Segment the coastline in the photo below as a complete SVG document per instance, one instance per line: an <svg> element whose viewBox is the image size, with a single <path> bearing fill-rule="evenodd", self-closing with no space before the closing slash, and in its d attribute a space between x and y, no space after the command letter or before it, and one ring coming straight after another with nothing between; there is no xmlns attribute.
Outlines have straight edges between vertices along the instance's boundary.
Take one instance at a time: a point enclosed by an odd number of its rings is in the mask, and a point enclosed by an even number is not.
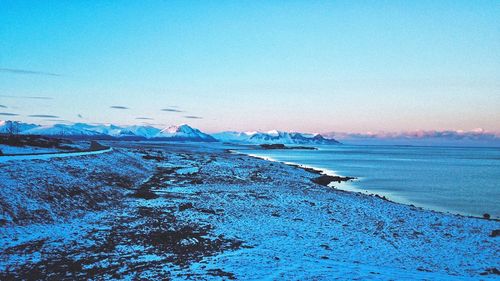
<svg viewBox="0 0 500 281"><path fill-rule="evenodd" d="M444 209L440 210L434 208L430 206L421 205L411 201L403 197L392 194L389 192L377 192L365 190L348 183L361 179L344 175L340 175L332 170L319 168L311 165L306 165L294 162L282 161L266 156L259 155L231 149L227 149L233 153L238 153L259 159L283 164L320 175L325 175L333 177L347 178L347 180L340 182L335 186L330 184L326 185L339 191L358 193L368 196L379 198L389 202L417 208L422 210L461 217L488 220L500 222L500 218L486 218L482 216L462 213L459 213ZM330 182L336 182L334 179Z"/></svg>
<svg viewBox="0 0 500 281"><path fill-rule="evenodd" d="M229 152L221 146L190 144L171 145L116 143L116 148L111 153L35 161L28 160L6 163L0 178L0 205L3 211L0 215L0 277L23 277L38 271L55 279L77 264L74 279L101 275L103 279L167 277L176 281L194 277L208 280L233 279L302 279L331 280L333 275L340 280L359 279L385 280L390 279L414 279L465 280L480 278L495 280L498 246L494 233L500 226L498 222L459 217L390 202L371 196L329 188L310 182L319 174L292 166ZM94 202L82 200L89 197L99 201L99 205L85 205ZM137 191L145 191L147 196L136 196ZM102 264L104 258L109 262Z"/></svg>

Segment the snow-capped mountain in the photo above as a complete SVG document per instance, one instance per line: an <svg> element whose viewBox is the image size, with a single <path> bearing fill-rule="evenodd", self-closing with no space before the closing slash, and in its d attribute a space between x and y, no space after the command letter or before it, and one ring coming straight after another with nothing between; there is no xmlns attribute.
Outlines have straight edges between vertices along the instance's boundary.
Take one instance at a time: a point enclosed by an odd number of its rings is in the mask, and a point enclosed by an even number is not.
<svg viewBox="0 0 500 281"><path fill-rule="evenodd" d="M275 130L267 132L222 132L211 135L204 133L197 129L193 128L186 124L175 126L171 126L162 130L151 126L119 126L111 124L89 124L85 123L65 124L58 124L46 126L24 123L16 121L0 121L0 134L6 134L12 131L16 134L56 136L64 137L99 138L113 138L135 140L146 139L157 140L212 142L216 141L261 144L271 144L275 143L292 144L339 144L334 138L325 138L318 134L306 134L294 132L284 132Z"/></svg>
<svg viewBox="0 0 500 281"><path fill-rule="evenodd" d="M4 121L0 120L0 134L8 134L12 133L14 134L18 134L23 132L34 128L39 127L39 125L20 122L18 121Z"/></svg>
<svg viewBox="0 0 500 281"><path fill-rule="evenodd" d="M113 136L111 137L129 136L131 132L127 131L126 131L121 127L114 125L111 124L107 125L94 125L83 123L77 123L70 126L76 129L81 129L90 131L104 135Z"/></svg>
<svg viewBox="0 0 500 281"><path fill-rule="evenodd" d="M137 136L142 137L149 139L153 138L160 133L161 130L157 128L150 126L140 126L134 125L136 126L132 126L124 127L124 129L133 134Z"/></svg>
<svg viewBox="0 0 500 281"><path fill-rule="evenodd" d="M59 124L47 126L41 126L37 127L21 132L21 134L26 135L38 135L53 136L76 137L91 137L106 136L106 135L96 132L82 128L77 127L79 126L74 127L73 125Z"/></svg>
<svg viewBox="0 0 500 281"><path fill-rule="evenodd" d="M259 144L274 144L278 143L287 144L339 144L339 142L334 139L328 139L319 134L309 134L293 132L285 132L274 130L267 132L224 132L213 134L214 137L220 141L229 142L235 142Z"/></svg>
<svg viewBox="0 0 500 281"><path fill-rule="evenodd" d="M135 126L123 127L111 124L101 125L93 125L82 123L77 123L71 126L75 127L95 132L105 135L117 138L129 138L134 139L147 138L151 138L161 130L148 126Z"/></svg>
<svg viewBox="0 0 500 281"><path fill-rule="evenodd" d="M218 141L210 135L204 133L197 129L191 127L185 124L176 126L171 126L167 128L160 131L155 137L157 139L169 140L178 141L192 141L211 142Z"/></svg>
<svg viewBox="0 0 500 281"><path fill-rule="evenodd" d="M15 127L14 134L54 136L62 137L99 138L110 139L114 138L132 140L150 139L155 140L184 141L193 141L212 142L217 141L213 137L185 124L177 126L172 126L162 130L151 126L119 126L111 124L89 124L85 123L65 124L58 124L43 126L11 121L0 121L0 134L7 134Z"/></svg>
<svg viewBox="0 0 500 281"><path fill-rule="evenodd" d="M119 138L145 138L147 139L152 138L160 132L160 129L149 126L127 126L123 127L111 124L101 125L94 125L83 123L77 123L70 126L74 128L82 129L95 132L104 135Z"/></svg>
<svg viewBox="0 0 500 281"><path fill-rule="evenodd" d="M223 132L211 134L214 138L220 141L225 142L245 142L251 137L255 134L259 133L257 132L245 132L225 131L227 132Z"/></svg>

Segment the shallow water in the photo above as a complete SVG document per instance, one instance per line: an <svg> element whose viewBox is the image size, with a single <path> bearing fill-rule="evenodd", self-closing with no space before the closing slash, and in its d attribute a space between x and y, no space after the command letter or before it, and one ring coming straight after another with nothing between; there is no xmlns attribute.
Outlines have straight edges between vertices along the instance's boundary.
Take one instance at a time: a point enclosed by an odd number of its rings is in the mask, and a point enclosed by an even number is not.
<svg viewBox="0 0 500 281"><path fill-rule="evenodd" d="M383 195L394 201L418 206L434 210L469 215L482 216L485 212L496 218L500 218L500 148L481 148L386 146L337 145L339 146L321 146L319 150L239 150L242 152L273 159L278 161L295 163L331 171L336 174L344 176L353 176L359 178L350 185L340 186L338 188Z"/></svg>

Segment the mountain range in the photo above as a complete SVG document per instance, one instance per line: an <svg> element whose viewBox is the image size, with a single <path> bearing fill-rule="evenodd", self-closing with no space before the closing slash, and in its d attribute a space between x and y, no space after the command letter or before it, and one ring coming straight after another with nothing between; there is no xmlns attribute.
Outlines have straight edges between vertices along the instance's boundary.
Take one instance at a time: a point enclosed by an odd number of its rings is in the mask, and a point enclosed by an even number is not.
<svg viewBox="0 0 500 281"><path fill-rule="evenodd" d="M319 145L326 144L339 144L339 142L332 138L326 138L319 134L312 134L293 132L286 132L274 130L267 132L224 132L213 134L211 135L220 141L229 142L260 144L275 144L279 143L284 144L315 144Z"/></svg>
<svg viewBox="0 0 500 281"><path fill-rule="evenodd" d="M67 124L57 124L44 126L13 121L0 121L0 134L7 134L11 133L25 135L34 135L53 136L70 138L93 139L114 139L137 140L144 140L149 139L171 141L188 141L215 142L217 140L211 136L189 126L185 124L169 127L163 130L150 126L119 126L111 124L107 125L96 125L83 123Z"/></svg>
<svg viewBox="0 0 500 281"><path fill-rule="evenodd" d="M111 124L99 125L83 123L65 124L57 124L44 126L13 121L0 121L0 134L7 134L11 132L15 134L52 136L73 138L144 140L187 141L208 142L220 141L225 142L253 144L274 144L278 143L287 144L338 144L339 142L332 138L326 138L318 134L308 134L293 132L272 131L266 132L226 132L216 133L211 135L200 131L185 124L175 126L171 126L162 130L151 126L119 126Z"/></svg>
<svg viewBox="0 0 500 281"><path fill-rule="evenodd" d="M0 134L11 134L11 133L15 134L35 128L39 126L40 125L26 123L15 121L8 121L10 120L4 121L0 120Z"/></svg>
<svg viewBox="0 0 500 281"><path fill-rule="evenodd" d="M285 144L310 145L339 144L338 140L346 144L398 145L464 146L500 146L500 134L478 129L470 131L416 131L393 133L337 133L313 134L293 132L285 132L276 130L265 132L240 132L230 131L208 134L184 124L161 129L150 126L120 126L109 124L89 124L85 123L59 124L44 126L16 121L0 121L0 134L42 135L81 139L106 139L139 140L191 141L200 142L225 142L247 144Z"/></svg>

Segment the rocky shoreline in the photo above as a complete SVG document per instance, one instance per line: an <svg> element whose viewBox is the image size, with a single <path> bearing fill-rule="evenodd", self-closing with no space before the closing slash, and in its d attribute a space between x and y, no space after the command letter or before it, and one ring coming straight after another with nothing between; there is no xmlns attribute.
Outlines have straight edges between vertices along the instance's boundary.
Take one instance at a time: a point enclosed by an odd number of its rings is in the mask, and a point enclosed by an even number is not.
<svg viewBox="0 0 500 281"><path fill-rule="evenodd" d="M286 165L299 169L301 169L311 173L319 175L319 176L310 180L313 182L324 186L335 187L330 184L335 183L341 183L353 181L357 179L356 177L333 175L328 173L322 170L315 168L298 164L286 162L282 162L276 161L280 163ZM424 210L424 208L416 206L412 204L406 204L390 200L385 196L374 193L362 193L363 195L372 196L392 203L399 204L407 205L411 207L415 207ZM477 216L460 214L450 214L452 215L469 218L476 218L495 221L500 222L500 219L496 218L492 218L487 212L481 216ZM275 161L268 158L251 154L246 154L243 152L247 156L268 161ZM231 149L226 150L231 153L241 153ZM349 191L341 189L337 191L355 192L359 191ZM431 210L426 210L433 212L444 213L443 212Z"/></svg>

